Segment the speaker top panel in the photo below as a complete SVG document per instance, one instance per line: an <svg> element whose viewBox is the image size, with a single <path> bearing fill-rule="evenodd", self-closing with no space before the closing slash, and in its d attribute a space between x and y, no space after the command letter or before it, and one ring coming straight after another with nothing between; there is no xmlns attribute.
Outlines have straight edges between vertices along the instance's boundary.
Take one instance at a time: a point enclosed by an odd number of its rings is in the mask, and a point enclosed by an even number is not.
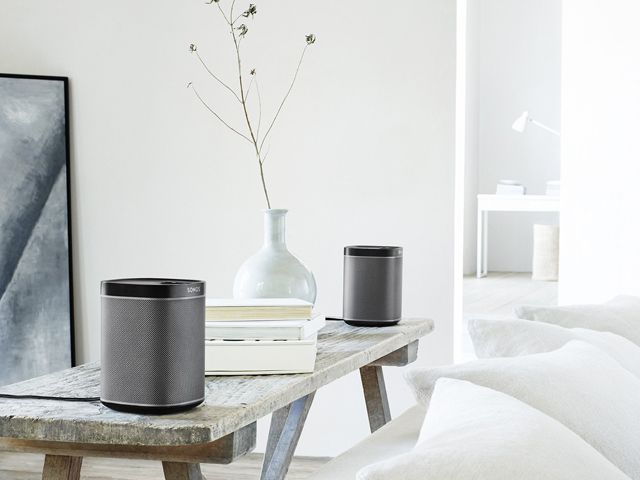
<svg viewBox="0 0 640 480"><path fill-rule="evenodd" d="M132 278L130 279L122 279L106 280L101 282L101 295L106 296L169 299L205 296L205 282L196 280L158 278Z"/></svg>
<svg viewBox="0 0 640 480"><path fill-rule="evenodd" d="M367 257L403 257L403 248L398 246L382 246L362 245L344 246L344 256Z"/></svg>

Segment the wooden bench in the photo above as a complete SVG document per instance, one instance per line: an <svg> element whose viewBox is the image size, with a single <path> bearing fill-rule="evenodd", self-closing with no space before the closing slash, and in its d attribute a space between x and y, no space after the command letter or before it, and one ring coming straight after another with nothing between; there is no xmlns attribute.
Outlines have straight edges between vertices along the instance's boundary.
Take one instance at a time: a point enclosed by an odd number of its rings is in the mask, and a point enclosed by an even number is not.
<svg viewBox="0 0 640 480"><path fill-rule="evenodd" d="M207 377L205 403L192 410L173 415L149 416L130 414L114 411L97 402L73 402L53 400L0 398L0 450L46 454L43 480L79 480L83 456L162 460L165 478L169 480L198 480L203 478L199 463L229 463L255 448L257 419L273 413L261 478L272 480L283 479L286 474L316 390L353 371L360 370L371 430L376 431L391 420L382 370L383 365L406 365L416 359L419 339L433 330L433 322L426 319L404 319L396 326L381 328L352 327L340 322L332 322L320 333L315 371L311 374L254 376ZM0 390L2 394L68 397L99 397L99 365L89 364L5 387Z"/></svg>

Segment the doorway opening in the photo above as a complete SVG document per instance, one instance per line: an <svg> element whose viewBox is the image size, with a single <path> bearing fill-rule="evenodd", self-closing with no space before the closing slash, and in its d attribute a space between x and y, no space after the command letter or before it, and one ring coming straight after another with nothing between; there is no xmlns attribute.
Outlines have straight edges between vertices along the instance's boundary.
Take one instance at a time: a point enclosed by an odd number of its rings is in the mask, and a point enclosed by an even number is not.
<svg viewBox="0 0 640 480"><path fill-rule="evenodd" d="M560 224L560 179L561 21L561 3L556 0L458 0L456 180L456 252L457 298L455 334L455 354L457 362L475 358L466 327L468 318L504 318L513 316L513 308L519 304L557 305L558 240Z"/></svg>

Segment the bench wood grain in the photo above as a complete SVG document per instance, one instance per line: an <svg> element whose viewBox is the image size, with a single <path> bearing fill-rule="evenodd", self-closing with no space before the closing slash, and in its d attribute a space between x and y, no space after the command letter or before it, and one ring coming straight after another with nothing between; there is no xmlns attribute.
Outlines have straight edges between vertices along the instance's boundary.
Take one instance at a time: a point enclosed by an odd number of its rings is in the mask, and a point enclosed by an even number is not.
<svg viewBox="0 0 640 480"><path fill-rule="evenodd" d="M199 464L165 462L162 463L165 480L206 480L202 474L201 469Z"/></svg>
<svg viewBox="0 0 640 480"><path fill-rule="evenodd" d="M80 480L80 476L82 461L82 457L63 456L51 455L46 455L43 470L42 480Z"/></svg>
<svg viewBox="0 0 640 480"><path fill-rule="evenodd" d="M371 432L372 433L379 429L391 420L391 416L383 373L381 366L375 365L369 365L364 367L360 368L360 373Z"/></svg>
<svg viewBox="0 0 640 480"><path fill-rule="evenodd" d="M205 463L228 464L250 452L255 448L257 434L256 421L237 431L213 442L190 445L161 446L102 444L86 444L66 442L38 441L20 439L0 438L0 451L23 453L40 453L59 456L110 457L192 463Z"/></svg>
<svg viewBox="0 0 640 480"><path fill-rule="evenodd" d="M97 402L69 402L40 399L16 399L0 398L0 450L43 453L47 455L43 471L43 479L76 480L79 476L83 456L156 459L162 461L166 479L202 480L199 463L228 463L254 449L256 438L256 420L274 412L262 479L281 480L286 474L315 392L323 386L360 368L372 432L390 419L381 365L401 366L416 360L419 339L433 330L433 322L426 319L404 319L397 325L383 328L353 327L341 322L331 322L319 333L316 365L313 373L293 375L237 376L206 377L206 401L195 409L171 415L141 415L114 411ZM0 394L72 397L99 397L99 364L89 364L0 388Z"/></svg>
<svg viewBox="0 0 640 480"><path fill-rule="evenodd" d="M82 403L42 400L19 400L0 398L0 437L94 444L145 445L182 445L208 443L227 435L347 374L373 362L419 339L433 329L433 322L425 319L406 319L394 326L381 328L351 327L342 322L330 322L320 333L315 371L310 374L249 376L207 377L205 402L195 409L171 415L149 416L117 412L99 403ZM1 388L2 393L30 395L99 397L99 365L94 363L81 366Z"/></svg>
<svg viewBox="0 0 640 480"><path fill-rule="evenodd" d="M314 397L313 392L280 409L272 414L269 436L262 469L261 480L279 480L285 477L294 454L301 433Z"/></svg>

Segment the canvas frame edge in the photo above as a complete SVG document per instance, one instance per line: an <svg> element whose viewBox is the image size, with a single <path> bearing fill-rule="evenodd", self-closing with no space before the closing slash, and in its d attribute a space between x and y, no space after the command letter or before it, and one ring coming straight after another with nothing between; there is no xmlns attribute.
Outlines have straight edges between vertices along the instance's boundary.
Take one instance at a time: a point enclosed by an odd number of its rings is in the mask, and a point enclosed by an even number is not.
<svg viewBox="0 0 640 480"><path fill-rule="evenodd" d="M65 147L67 210L67 227L68 261L69 276L70 334L70 353L71 367L77 366L76 350L75 339L76 341L75 328L75 305L74 298L73 243L72 236L73 230L72 223L72 216L71 159L70 122L70 112L69 77L63 76L57 76L26 74L0 73L0 78L9 78L52 81L57 81L62 82L64 95L65 121Z"/></svg>

